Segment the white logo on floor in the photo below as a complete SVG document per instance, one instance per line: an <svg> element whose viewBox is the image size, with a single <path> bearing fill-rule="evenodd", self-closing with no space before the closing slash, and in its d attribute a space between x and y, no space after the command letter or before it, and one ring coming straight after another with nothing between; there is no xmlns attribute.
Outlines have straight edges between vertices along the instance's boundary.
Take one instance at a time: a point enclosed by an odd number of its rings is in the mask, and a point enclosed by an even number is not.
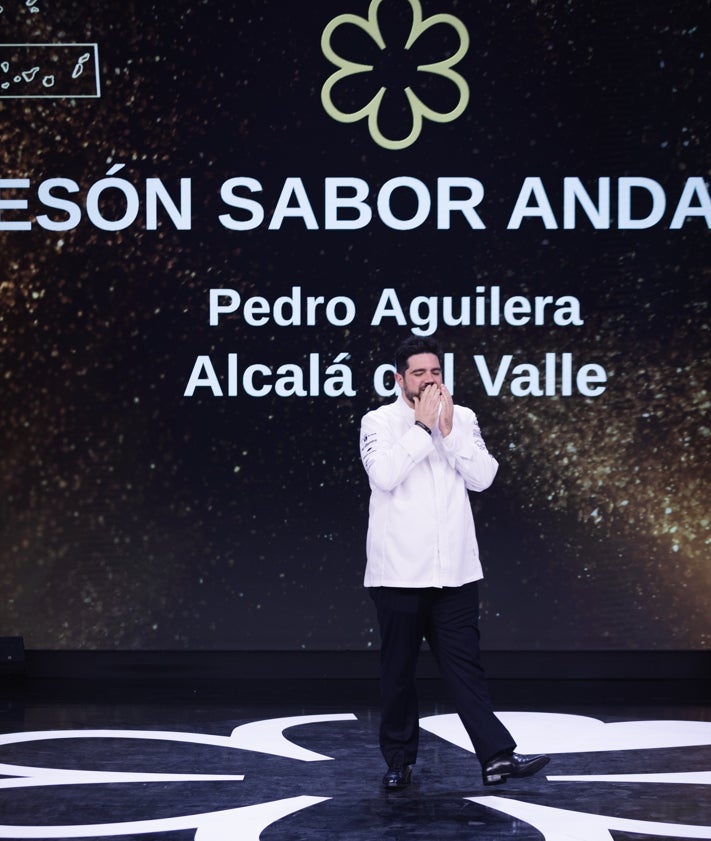
<svg viewBox="0 0 711 841"><path fill-rule="evenodd" d="M520 753L574 754L601 751L626 751L711 745L711 721L631 721L607 723L586 716L527 712L498 713L517 742ZM195 841L222 841L229 836L245 841L257 841L264 828L289 815L332 798L304 795L241 807L165 818L97 824L59 825L0 825L0 838L35 839L104 837L195 829ZM306 749L287 739L284 731L301 725L356 720L355 714L298 716L264 720L238 726L227 736L171 731L141 730L59 730L0 734L0 746L56 740L113 739L164 741L238 749L306 762L330 761L331 757ZM547 841L566 841L573 836L580 841L599 841L610 838L609 831L637 833L674 838L711 839L711 826L665 823L593 814L535 804L499 796L465 798L470 801L525 822L539 830ZM19 789L74 785L208 781L244 781L244 775L177 774L82 770L0 764L0 792ZM602 775L548 775L547 780L558 787L570 782L711 785L711 771L691 772L681 770L674 773ZM457 715L438 715L421 719L422 728L458 747L474 751Z"/></svg>

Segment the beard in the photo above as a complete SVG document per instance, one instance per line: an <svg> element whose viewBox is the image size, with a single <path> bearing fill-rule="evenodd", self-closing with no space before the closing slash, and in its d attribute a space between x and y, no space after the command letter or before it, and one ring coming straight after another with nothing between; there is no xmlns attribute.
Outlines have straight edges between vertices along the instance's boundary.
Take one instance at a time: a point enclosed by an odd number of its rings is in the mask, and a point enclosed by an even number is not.
<svg viewBox="0 0 711 841"><path fill-rule="evenodd" d="M424 390L429 386L436 386L436 382L422 383L417 391L410 391L404 383L401 388L404 397L411 406L414 406L414 401L416 397L419 398Z"/></svg>

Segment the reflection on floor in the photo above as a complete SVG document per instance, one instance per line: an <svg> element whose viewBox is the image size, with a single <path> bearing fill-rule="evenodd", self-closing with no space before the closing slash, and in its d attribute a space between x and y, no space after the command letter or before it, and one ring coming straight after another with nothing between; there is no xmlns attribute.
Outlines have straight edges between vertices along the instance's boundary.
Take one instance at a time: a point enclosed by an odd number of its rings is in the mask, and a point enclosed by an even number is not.
<svg viewBox="0 0 711 841"><path fill-rule="evenodd" d="M511 685L494 690L497 709L524 753L548 752L553 760L538 776L485 789L475 756L437 681L427 681L422 690L420 754L410 788L389 794L379 787L384 767L377 746L377 687L370 682L270 681L257 685L217 683L194 686L156 686L77 682L72 684L7 682L0 697L0 839L105 838L159 841L301 841L365 839L547 839L551 841L662 838L711 838L711 706L680 703L663 707L643 702L644 688L620 687L597 695L583 687Z"/></svg>

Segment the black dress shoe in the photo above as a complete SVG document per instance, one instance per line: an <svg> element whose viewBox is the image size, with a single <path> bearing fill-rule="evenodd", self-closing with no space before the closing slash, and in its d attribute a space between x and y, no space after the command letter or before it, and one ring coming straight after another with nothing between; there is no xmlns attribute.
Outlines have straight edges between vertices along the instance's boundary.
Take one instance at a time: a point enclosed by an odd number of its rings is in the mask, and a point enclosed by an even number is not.
<svg viewBox="0 0 711 841"><path fill-rule="evenodd" d="M523 777L530 776L538 772L550 761L550 757L544 755L538 756L524 756L513 753L502 753L497 755L483 766L482 772L484 785L494 785L504 783L510 777Z"/></svg>
<svg viewBox="0 0 711 841"><path fill-rule="evenodd" d="M403 766L390 766L384 776L382 782L385 789L390 790L397 790L402 789L409 785L411 779L412 769L412 765L407 765Z"/></svg>

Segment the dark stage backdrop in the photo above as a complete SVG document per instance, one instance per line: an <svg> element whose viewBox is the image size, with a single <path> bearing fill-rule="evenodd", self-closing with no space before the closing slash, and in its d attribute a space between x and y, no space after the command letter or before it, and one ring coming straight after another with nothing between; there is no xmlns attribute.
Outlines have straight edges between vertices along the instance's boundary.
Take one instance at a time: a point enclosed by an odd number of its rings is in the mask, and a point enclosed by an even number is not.
<svg viewBox="0 0 711 841"><path fill-rule="evenodd" d="M445 347L447 376L457 402L473 407L500 470L492 489L472 497L484 564L483 633L491 649L705 649L709 647L709 259L710 3L696 0L620 2L616 0L308 0L127 2L2 0L0 15L0 563L0 635L22 635L31 649L345 650L378 647L374 616L362 583L368 487L358 454L359 418L370 408L392 399L391 350L407 334L437 335Z"/></svg>

